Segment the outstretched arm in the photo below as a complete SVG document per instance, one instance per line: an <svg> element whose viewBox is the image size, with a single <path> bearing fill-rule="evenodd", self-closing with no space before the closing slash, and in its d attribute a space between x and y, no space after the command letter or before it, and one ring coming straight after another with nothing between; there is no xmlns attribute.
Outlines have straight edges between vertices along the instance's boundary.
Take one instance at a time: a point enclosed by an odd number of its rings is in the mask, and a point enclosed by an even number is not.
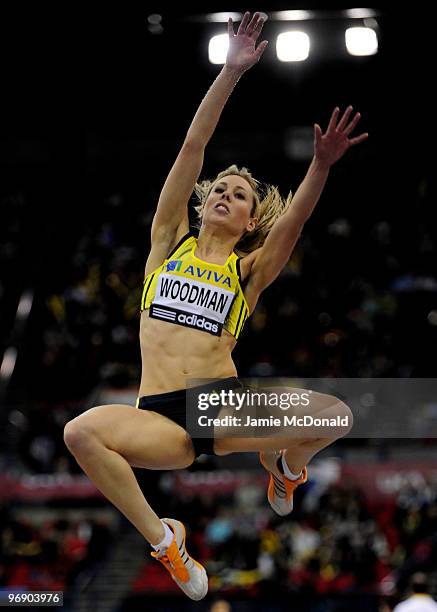
<svg viewBox="0 0 437 612"><path fill-rule="evenodd" d="M350 135L360 119L360 114L356 113L352 121L348 123L353 107L349 106L338 123L339 111L337 107L333 112L327 129L324 135L318 123L314 127L314 156L306 175L296 192L289 208L275 223L263 245L256 253L251 270L249 283L258 294L274 280L288 261L305 223L311 215L319 199L327 179L331 166L342 157L350 147L364 141L368 136L367 132L350 139Z"/></svg>
<svg viewBox="0 0 437 612"><path fill-rule="evenodd" d="M242 74L259 61L268 41L264 41L255 49L255 45L263 26L264 20L259 13L255 13L251 20L247 11L240 24L237 34L234 33L232 18L228 22L229 48L225 64L201 103L190 126L179 154L166 180L160 195L157 209L152 226L152 241L175 241L175 233L182 234L188 230L188 216L187 205L202 168L205 148L214 132L226 102ZM182 229L178 231L182 224Z"/></svg>
<svg viewBox="0 0 437 612"><path fill-rule="evenodd" d="M255 45L263 26L264 20L259 13L255 13L251 21L249 12L246 12L235 35L231 17L228 22L229 47L224 67L214 82L200 106L187 133L186 141L191 143L199 148L204 148L212 136L224 107L230 95L242 74L259 61L262 54L267 45L267 41L263 41L256 49Z"/></svg>

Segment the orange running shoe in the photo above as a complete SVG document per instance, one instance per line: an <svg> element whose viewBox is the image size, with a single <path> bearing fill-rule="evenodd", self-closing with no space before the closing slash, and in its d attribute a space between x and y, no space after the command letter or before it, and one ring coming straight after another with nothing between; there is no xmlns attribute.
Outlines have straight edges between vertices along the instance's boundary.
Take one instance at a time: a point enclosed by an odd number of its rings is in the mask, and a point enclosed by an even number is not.
<svg viewBox="0 0 437 612"><path fill-rule="evenodd" d="M303 468L301 477L296 480L290 480L278 469L278 461L281 457L283 451L267 451L265 452L260 452L260 461L264 468L270 473L270 477L268 489L268 500L273 510L280 516L287 516L293 509L293 493L297 486L307 481L307 471L306 467Z"/></svg>
<svg viewBox="0 0 437 612"><path fill-rule="evenodd" d="M206 596L208 589L208 580L206 571L202 565L189 556L185 547L185 543L186 533L184 525L179 521L164 517L161 521L165 522L174 534L173 540L168 547L156 552L152 552L150 555L163 564L165 568L169 571L173 579L186 595L193 600L199 601Z"/></svg>

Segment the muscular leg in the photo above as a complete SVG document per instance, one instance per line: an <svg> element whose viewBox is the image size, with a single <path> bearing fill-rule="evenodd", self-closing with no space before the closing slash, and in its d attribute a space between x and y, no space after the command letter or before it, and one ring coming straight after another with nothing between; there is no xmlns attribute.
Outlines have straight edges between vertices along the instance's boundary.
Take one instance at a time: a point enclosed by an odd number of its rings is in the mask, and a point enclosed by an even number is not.
<svg viewBox="0 0 437 612"><path fill-rule="evenodd" d="M131 466L153 469L175 469L188 467L193 461L195 456L191 440L187 433L178 425L159 414L142 410L126 405L108 405L93 408L67 423L64 430L64 441L83 470L110 502L116 506L138 530L150 544L157 545L164 538L164 529L160 520L147 502L138 484Z"/></svg>
<svg viewBox="0 0 437 612"><path fill-rule="evenodd" d="M339 438L314 438L316 439L305 440L307 439L300 440L298 444L287 447L284 454L286 462L291 472L296 475L300 474L302 470L316 454L337 440Z"/></svg>
<svg viewBox="0 0 437 612"><path fill-rule="evenodd" d="M323 427L323 435L317 434L317 428L308 429L303 427L299 430L287 428L283 428L270 437L237 437L233 436L217 438L214 443L214 452L218 455L225 455L234 452L250 452L286 449L285 456L287 465L294 474L299 474L304 466L321 450L348 433L352 427L353 417L350 408L336 397L325 394L313 392L309 406L299 410L300 414L306 414L319 418L328 418L336 416L348 417L349 425L329 430ZM281 388L276 391L281 393L288 392L298 393L306 390L292 388L288 389ZM277 412L275 416L281 413ZM250 408L246 410L250 412Z"/></svg>

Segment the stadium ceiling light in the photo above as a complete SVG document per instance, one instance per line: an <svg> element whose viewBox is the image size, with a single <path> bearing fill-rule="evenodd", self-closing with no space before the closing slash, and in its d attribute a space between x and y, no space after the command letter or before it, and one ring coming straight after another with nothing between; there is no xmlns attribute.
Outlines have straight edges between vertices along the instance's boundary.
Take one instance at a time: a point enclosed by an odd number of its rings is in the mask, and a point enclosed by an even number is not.
<svg viewBox="0 0 437 612"><path fill-rule="evenodd" d="M148 29L150 33L155 34L162 34L164 30L163 26L162 25L162 17L160 14L154 13L152 14L151 14L147 17Z"/></svg>
<svg viewBox="0 0 437 612"><path fill-rule="evenodd" d="M282 11L276 11L271 14L271 18L278 21L301 21L308 20L313 18L313 12L305 10L286 10Z"/></svg>
<svg viewBox="0 0 437 612"><path fill-rule="evenodd" d="M206 15L206 21L214 23L227 23L230 16L234 22L242 19L243 15L238 12L216 12L214 13L210 13Z"/></svg>
<svg viewBox="0 0 437 612"><path fill-rule="evenodd" d="M226 57L229 45L228 34L224 34L218 35L212 37L209 42L208 48L208 52L209 60L212 64L224 64L226 60Z"/></svg>
<svg viewBox="0 0 437 612"><path fill-rule="evenodd" d="M162 21L162 16L159 14L153 13L155 14L150 14L147 18L148 23L152 25L156 25L161 23Z"/></svg>
<svg viewBox="0 0 437 612"><path fill-rule="evenodd" d="M352 55L357 56L367 56L376 54L378 50L378 39L375 30L365 27L353 27L347 29L345 33L345 39L347 51Z"/></svg>
<svg viewBox="0 0 437 612"><path fill-rule="evenodd" d="M244 13L238 12L233 12L230 11L226 12L222 12L204 13L189 15L185 15L179 19L184 22L199 23L227 23L230 16L234 22L238 22L242 20ZM265 21L271 17L264 12L259 11L261 16Z"/></svg>
<svg viewBox="0 0 437 612"><path fill-rule="evenodd" d="M354 18L361 19L371 18L375 16L375 12L373 9L363 8L355 8L351 9L346 9L345 11L346 17L350 18Z"/></svg>
<svg viewBox="0 0 437 612"><path fill-rule="evenodd" d="M376 18L381 15L381 11L368 8L354 8L352 9L343 9L339 10L331 9L295 10L272 11L268 13L261 12L261 15L265 20L274 21L305 21L309 20L316 21L328 21L350 19L367 19ZM215 12L213 13L202 13L191 15L186 15L180 19L187 22L202 23L227 22L230 16L234 22L240 21L244 14L237 12Z"/></svg>
<svg viewBox="0 0 437 612"><path fill-rule="evenodd" d="M299 31L290 31L288 32L284 32L279 34L276 41L276 52L279 60L285 62L292 62L303 61L307 59L309 55L310 45L310 38L305 32Z"/></svg>

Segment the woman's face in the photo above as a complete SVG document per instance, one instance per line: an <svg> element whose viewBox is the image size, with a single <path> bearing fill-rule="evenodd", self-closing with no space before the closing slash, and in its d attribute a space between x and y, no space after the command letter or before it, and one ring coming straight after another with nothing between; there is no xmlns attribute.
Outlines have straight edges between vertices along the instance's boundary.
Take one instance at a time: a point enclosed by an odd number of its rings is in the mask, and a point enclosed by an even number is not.
<svg viewBox="0 0 437 612"><path fill-rule="evenodd" d="M204 207L202 221L232 228L232 232L241 235L246 231L250 231L255 227L256 221L251 215L254 201L254 196L253 191L249 183L243 178L237 175L230 175L218 179L213 185Z"/></svg>

